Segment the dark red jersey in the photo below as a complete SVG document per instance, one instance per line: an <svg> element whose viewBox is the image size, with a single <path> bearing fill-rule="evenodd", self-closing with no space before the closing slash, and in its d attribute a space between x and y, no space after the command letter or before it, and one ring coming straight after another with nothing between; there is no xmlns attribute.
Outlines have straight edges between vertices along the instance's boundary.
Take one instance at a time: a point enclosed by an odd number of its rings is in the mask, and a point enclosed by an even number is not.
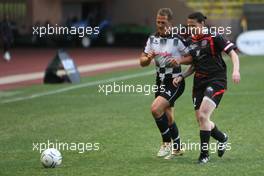
<svg viewBox="0 0 264 176"><path fill-rule="evenodd" d="M235 45L231 42L227 40L222 36L221 35L217 35L214 37L210 34L203 36L199 38L196 38L192 37L192 41L190 45L189 46L191 56L192 54L195 73L195 77L200 78L206 78L207 80L220 78L221 79L226 79L226 65L223 59L222 55L222 51L226 52L227 54L233 49L235 49Z"/></svg>

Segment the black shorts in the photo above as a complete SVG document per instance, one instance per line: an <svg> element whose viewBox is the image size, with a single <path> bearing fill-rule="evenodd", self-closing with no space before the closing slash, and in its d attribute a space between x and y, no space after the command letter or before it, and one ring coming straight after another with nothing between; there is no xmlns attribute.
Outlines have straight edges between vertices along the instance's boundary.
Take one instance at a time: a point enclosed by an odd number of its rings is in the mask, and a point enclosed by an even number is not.
<svg viewBox="0 0 264 176"><path fill-rule="evenodd" d="M203 98L208 98L208 100L213 102L217 108L226 89L226 86L227 84L225 80L210 80L206 82L204 82L199 86L194 85L192 97L195 110L197 110L199 109L202 102ZM193 82L195 83L196 82L200 82L197 80Z"/></svg>
<svg viewBox="0 0 264 176"><path fill-rule="evenodd" d="M183 94L185 87L185 83L184 79L176 88L172 83L173 79L169 79L162 82L158 80L157 80L156 84L159 88L157 92L155 94L155 98L159 96L163 97L164 98L169 101L170 107L174 107L175 101Z"/></svg>

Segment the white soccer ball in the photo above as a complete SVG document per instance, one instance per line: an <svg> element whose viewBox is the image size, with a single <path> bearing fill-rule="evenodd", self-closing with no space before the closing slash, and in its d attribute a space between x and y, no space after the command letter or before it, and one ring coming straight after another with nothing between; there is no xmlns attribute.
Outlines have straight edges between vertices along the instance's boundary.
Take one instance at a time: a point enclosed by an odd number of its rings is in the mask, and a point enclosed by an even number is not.
<svg viewBox="0 0 264 176"><path fill-rule="evenodd" d="M49 148L42 152L40 160L42 164L45 168L54 168L60 165L61 165L62 161L62 156L61 154L57 149L53 148Z"/></svg>

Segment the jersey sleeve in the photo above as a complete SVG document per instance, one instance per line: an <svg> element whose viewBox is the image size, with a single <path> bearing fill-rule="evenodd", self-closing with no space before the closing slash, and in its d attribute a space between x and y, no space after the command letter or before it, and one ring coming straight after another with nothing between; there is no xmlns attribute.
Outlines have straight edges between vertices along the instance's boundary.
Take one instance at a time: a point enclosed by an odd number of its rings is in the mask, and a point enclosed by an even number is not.
<svg viewBox="0 0 264 176"><path fill-rule="evenodd" d="M189 54L190 50L189 52L189 47L186 47L182 41L180 39L178 43L178 48L181 55L184 55Z"/></svg>
<svg viewBox="0 0 264 176"><path fill-rule="evenodd" d="M151 37L149 37L146 44L144 51L144 53L148 54L149 53L152 51L151 42Z"/></svg>
<svg viewBox="0 0 264 176"><path fill-rule="evenodd" d="M214 39L215 44L218 51L222 52L223 51L227 53L228 55L230 51L236 48L235 44L226 39L221 35L217 35Z"/></svg>

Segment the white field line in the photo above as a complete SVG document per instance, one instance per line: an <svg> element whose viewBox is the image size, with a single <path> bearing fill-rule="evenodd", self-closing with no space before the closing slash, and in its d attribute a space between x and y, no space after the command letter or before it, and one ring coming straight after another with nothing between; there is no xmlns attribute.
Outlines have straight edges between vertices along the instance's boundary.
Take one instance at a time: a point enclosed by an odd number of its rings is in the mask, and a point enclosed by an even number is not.
<svg viewBox="0 0 264 176"><path fill-rule="evenodd" d="M138 63L140 62L136 59L125 59L127 60L120 61L116 61L104 63L87 65L82 66L78 66L78 69L80 73L83 73L95 71L106 69L119 67L126 66L132 66L140 64ZM12 75L8 76L0 77L0 85L15 83L21 82L34 80L41 79L44 77L44 72L33 72L35 73L20 74L16 75ZM227 60L227 56L224 56L224 60L226 61ZM63 72L59 72L58 74L63 74ZM185 67L184 64L183 67Z"/></svg>
<svg viewBox="0 0 264 176"><path fill-rule="evenodd" d="M139 61L135 59L125 59L127 60L120 61L116 61L104 63L87 65L81 66L78 67L79 72L82 73L90 72L95 71L107 69L109 69L125 66L130 66L139 65ZM41 79L44 77L44 72L33 72L35 73L31 73L23 74L13 75L2 77L0 77L0 85L15 83L34 80Z"/></svg>
<svg viewBox="0 0 264 176"><path fill-rule="evenodd" d="M19 97L9 99L1 101L1 104L3 104L15 102L27 100L45 96L57 94L65 92L82 88L86 87L90 87L102 84L104 84L116 81L126 80L134 78L143 77L149 75L154 74L154 71L147 71L149 72L145 72L134 74L124 75L126 76L115 77L108 79L100 80L86 83L75 85L72 86L59 89L45 92L41 93L37 93L29 96Z"/></svg>

